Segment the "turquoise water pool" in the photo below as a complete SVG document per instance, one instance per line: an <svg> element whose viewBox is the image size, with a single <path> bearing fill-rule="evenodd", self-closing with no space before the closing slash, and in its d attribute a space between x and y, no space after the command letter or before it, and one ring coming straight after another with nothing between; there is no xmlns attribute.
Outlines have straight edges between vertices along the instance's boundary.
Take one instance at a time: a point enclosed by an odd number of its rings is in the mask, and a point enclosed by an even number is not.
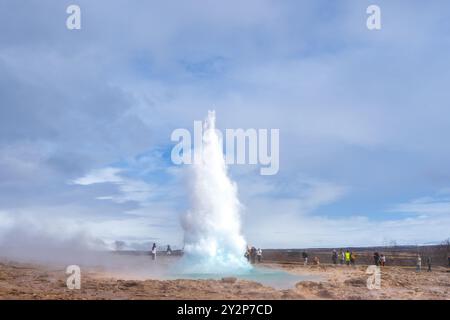
<svg viewBox="0 0 450 320"><path fill-rule="evenodd" d="M278 289L287 289L294 288L296 283L301 281L314 280L319 278L315 276L294 274L281 270L264 267L256 267L242 273L234 274L199 273L187 273L175 274L169 277L169 279L210 279L219 280L225 277L234 277L245 280L253 281Z"/></svg>

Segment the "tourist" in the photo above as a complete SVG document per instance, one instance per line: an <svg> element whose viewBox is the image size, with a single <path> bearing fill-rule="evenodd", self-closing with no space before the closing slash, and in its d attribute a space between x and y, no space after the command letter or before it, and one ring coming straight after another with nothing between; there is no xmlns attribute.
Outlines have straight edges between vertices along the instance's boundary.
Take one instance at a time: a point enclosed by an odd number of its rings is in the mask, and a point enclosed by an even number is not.
<svg viewBox="0 0 450 320"><path fill-rule="evenodd" d="M378 266L379 266L380 260L380 256L378 252L375 252L373 256L375 265Z"/></svg>
<svg viewBox="0 0 450 320"><path fill-rule="evenodd" d="M336 250L334 249L333 248L332 258L333 264L336 265L337 263L338 258L338 254Z"/></svg>
<svg viewBox="0 0 450 320"><path fill-rule="evenodd" d="M250 255L251 263L254 264L256 263L256 259L257 251L255 247L253 246L252 246L250 251Z"/></svg>
<svg viewBox="0 0 450 320"><path fill-rule="evenodd" d="M308 263L308 255L304 250L302 253L302 256L304 260L304 265L305 267Z"/></svg>
<svg viewBox="0 0 450 320"><path fill-rule="evenodd" d="M428 268L427 272L431 272L432 270L432 261L431 256L428 256L427 258L427 262Z"/></svg>
<svg viewBox="0 0 450 320"><path fill-rule="evenodd" d="M258 248L257 253L257 257L258 263L261 263L262 255L262 249L260 248Z"/></svg>
<svg viewBox="0 0 450 320"><path fill-rule="evenodd" d="M244 255L244 256L247 260L247 262L250 262L250 246L247 245L246 251Z"/></svg>
<svg viewBox="0 0 450 320"><path fill-rule="evenodd" d="M171 255L172 254L172 250L169 244L167 247L166 253L167 255Z"/></svg>
<svg viewBox="0 0 450 320"><path fill-rule="evenodd" d="M350 264L350 258L351 256L349 250L346 250L345 255L345 261L347 266L351 265Z"/></svg>
<svg viewBox="0 0 450 320"><path fill-rule="evenodd" d="M420 254L417 255L416 264L416 271L419 272L421 271L421 267L422 261Z"/></svg>
<svg viewBox="0 0 450 320"><path fill-rule="evenodd" d="M353 267L355 264L356 259L356 255L352 252L350 252L350 262Z"/></svg>
<svg viewBox="0 0 450 320"><path fill-rule="evenodd" d="M381 254L379 259L380 263L380 265L384 267L385 265L386 260L386 256L383 254Z"/></svg>
<svg viewBox="0 0 450 320"><path fill-rule="evenodd" d="M341 248L340 253L340 263L342 266L345 262L345 253Z"/></svg>
<svg viewBox="0 0 450 320"><path fill-rule="evenodd" d="M320 265L320 261L318 257L316 255L313 260L315 266L316 265Z"/></svg>
<svg viewBox="0 0 450 320"><path fill-rule="evenodd" d="M151 250L152 260L156 260L157 249L156 248L156 243L153 243L152 249Z"/></svg>

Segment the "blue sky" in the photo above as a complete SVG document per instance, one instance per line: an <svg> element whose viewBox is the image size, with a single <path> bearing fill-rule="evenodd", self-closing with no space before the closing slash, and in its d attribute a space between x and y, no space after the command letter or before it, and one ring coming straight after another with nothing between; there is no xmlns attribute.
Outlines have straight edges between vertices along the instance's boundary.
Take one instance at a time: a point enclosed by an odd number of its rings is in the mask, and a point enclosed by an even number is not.
<svg viewBox="0 0 450 320"><path fill-rule="evenodd" d="M22 1L0 0L0 16L3 26L0 30L0 244L9 245L12 233L18 243L64 243L76 238L89 242L122 240L137 249L152 241L182 245L179 217L188 207L184 168L172 165L168 156L173 145L169 136L176 127L192 130L193 121L203 119L209 109L216 109L219 128L280 128L280 172L274 176L260 176L256 166L230 166L230 175L237 184L243 209L243 232L249 243L264 247L305 247L367 245L382 245L393 241L410 244L438 242L450 237L450 149L446 140L450 135L450 62L449 1L255 1L116 1ZM68 31L65 26L66 7L74 2L81 7L82 30ZM366 27L366 7L371 4L380 5L382 15L382 30L370 32Z"/></svg>

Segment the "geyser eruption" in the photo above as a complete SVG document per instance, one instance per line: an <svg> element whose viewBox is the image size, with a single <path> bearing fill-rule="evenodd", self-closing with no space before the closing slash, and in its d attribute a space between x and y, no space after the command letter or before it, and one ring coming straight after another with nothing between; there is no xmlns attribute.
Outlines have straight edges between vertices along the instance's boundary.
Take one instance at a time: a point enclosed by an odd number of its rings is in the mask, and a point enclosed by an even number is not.
<svg viewBox="0 0 450 320"><path fill-rule="evenodd" d="M244 257L246 242L241 234L240 213L241 206L237 194L237 188L235 184L228 176L223 151L221 139L215 129L215 111L209 111L208 116L203 125L202 150L194 150L194 163L190 168L191 172L190 181L191 208L183 218L182 223L184 231L184 237L185 245L184 249L185 257L184 271L195 273L237 273L252 269Z"/></svg>

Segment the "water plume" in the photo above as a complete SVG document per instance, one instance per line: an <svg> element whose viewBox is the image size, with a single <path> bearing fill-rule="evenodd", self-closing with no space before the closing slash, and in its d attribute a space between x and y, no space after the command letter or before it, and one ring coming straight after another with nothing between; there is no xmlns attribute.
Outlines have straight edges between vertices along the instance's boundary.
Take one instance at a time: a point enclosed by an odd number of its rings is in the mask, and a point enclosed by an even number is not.
<svg viewBox="0 0 450 320"><path fill-rule="evenodd" d="M191 208L182 219L182 224L184 231L184 243L185 241L183 264L185 272L195 273L236 273L247 271L252 268L244 257L246 243L241 233L241 221L240 217L241 207L237 194L237 185L228 177L223 151L222 142L219 134L215 129L215 112L211 110L203 124L202 148L194 151L194 164L189 167L190 173L190 192Z"/></svg>

